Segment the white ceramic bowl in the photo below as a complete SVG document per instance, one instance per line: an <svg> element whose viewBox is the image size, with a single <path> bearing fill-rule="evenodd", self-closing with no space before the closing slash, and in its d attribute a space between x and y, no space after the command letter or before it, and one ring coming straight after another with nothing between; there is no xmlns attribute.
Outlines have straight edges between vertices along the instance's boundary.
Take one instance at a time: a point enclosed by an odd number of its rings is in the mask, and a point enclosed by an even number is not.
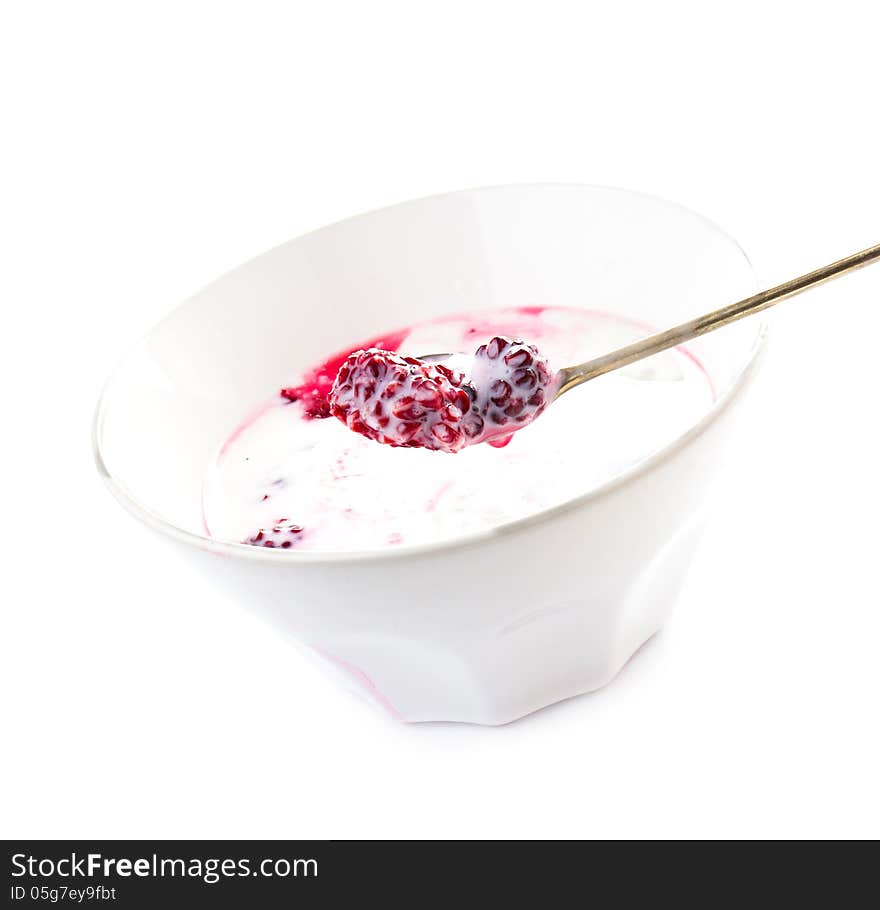
<svg viewBox="0 0 880 910"><path fill-rule="evenodd" d="M608 683L637 649L664 624L685 576L736 409L761 347L763 323L747 320L692 344L719 393L713 409L685 435L612 482L532 517L450 542L361 553L329 554L271 550L212 540L202 533L201 478L217 445L248 412L309 365L348 342L443 313L536 303L611 310L663 327L754 292L754 273L737 243L695 213L654 198L611 189L543 184L465 191L414 201L356 217L295 239L229 273L179 307L127 354L111 377L100 402L95 425L96 461L115 495L135 515L185 548L213 580L238 589L242 598L286 631L347 670L397 716L409 721L439 720L499 724Z"/></svg>

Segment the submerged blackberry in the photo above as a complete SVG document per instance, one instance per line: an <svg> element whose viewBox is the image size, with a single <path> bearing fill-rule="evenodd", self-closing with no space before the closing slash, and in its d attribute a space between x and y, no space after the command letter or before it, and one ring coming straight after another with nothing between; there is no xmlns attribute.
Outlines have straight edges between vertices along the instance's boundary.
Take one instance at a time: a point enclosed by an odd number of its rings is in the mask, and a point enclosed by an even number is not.
<svg viewBox="0 0 880 910"><path fill-rule="evenodd" d="M295 545L303 532L303 527L292 522L287 518L280 518L269 528L259 530L242 542L249 545L271 548L289 549Z"/></svg>

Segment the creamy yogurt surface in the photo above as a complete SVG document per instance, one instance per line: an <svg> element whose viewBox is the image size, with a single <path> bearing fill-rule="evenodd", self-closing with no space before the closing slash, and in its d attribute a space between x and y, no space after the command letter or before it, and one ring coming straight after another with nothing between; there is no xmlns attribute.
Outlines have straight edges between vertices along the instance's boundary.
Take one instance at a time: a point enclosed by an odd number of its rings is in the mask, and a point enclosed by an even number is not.
<svg viewBox="0 0 880 910"><path fill-rule="evenodd" d="M277 394L229 436L206 471L203 494L205 528L214 538L283 548L287 551L358 551L442 541L526 517L590 491L653 454L695 425L715 399L711 381L698 360L684 348L674 349L594 380L560 397L532 424L520 430L501 448L481 443L454 453L385 446L352 432L340 420L323 416L321 391L335 375L334 364L356 349L383 346L372 339L351 344L342 354L309 372L300 394ZM450 316L389 333L394 349L411 356L447 351L459 353L453 363L466 370L472 352L494 334L521 338L537 346L555 368L578 363L645 336L654 328L603 312L549 307L528 307Z"/></svg>

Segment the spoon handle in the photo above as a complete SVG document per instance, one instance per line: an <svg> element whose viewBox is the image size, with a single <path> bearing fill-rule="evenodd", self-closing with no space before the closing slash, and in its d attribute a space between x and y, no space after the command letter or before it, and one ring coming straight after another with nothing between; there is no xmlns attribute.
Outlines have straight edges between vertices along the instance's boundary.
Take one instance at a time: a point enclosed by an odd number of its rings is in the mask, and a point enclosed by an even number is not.
<svg viewBox="0 0 880 910"><path fill-rule="evenodd" d="M559 372L560 384L556 397L586 381L681 344L740 319L766 309L780 301L798 294L880 260L880 243L772 288L768 289L662 332L650 336L582 364L564 368Z"/></svg>

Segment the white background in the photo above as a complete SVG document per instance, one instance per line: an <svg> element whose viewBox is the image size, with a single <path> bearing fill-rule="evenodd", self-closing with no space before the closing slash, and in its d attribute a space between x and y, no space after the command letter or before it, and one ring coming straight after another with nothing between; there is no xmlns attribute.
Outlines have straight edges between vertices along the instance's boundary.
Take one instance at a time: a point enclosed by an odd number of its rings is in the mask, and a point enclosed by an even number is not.
<svg viewBox="0 0 880 910"><path fill-rule="evenodd" d="M880 265L783 305L776 313L771 353L752 396L747 440L671 623L605 691L561 704L504 728L397 725L357 700L229 602L218 599L103 490L90 459L90 418L101 384L122 351L176 303L231 267L292 236L362 210L448 189L522 181L571 181L623 186L672 198L706 214L740 239L768 284L880 241L877 8L874 2L602 3L511 2L45 3L6 4L0 23L2 300L3 518L1 834L7 837L747 837L880 836L878 497L878 339L880 335Z"/></svg>

